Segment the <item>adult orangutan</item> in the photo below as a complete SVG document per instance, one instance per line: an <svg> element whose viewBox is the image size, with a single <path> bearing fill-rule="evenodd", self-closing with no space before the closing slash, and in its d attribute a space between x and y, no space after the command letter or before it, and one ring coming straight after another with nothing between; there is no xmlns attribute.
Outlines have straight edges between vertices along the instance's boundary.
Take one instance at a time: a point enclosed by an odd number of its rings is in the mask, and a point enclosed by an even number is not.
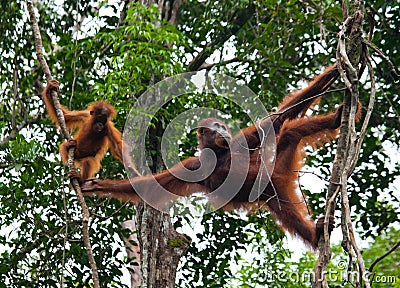
<svg viewBox="0 0 400 288"><path fill-rule="evenodd" d="M239 177L243 176L244 180L237 189L238 193L228 200L222 209L229 210L240 208L251 209L267 206L280 226L292 234L300 237L304 242L315 249L323 227L323 216L315 223L309 217L307 207L304 200L298 193L298 172L303 164L303 148L306 143L314 145L328 141L336 136L341 122L342 105L334 112L324 115L305 117L305 112L316 99L338 76L336 65L328 68L305 88L290 94L282 101L277 112L270 117L276 137L276 144L275 167L268 183L258 194L257 201L249 202L249 196L255 186L260 169L264 169L259 151L263 148L263 132L270 120L263 120L256 124L243 129L238 135L232 138L229 129L226 124L214 118L210 118L200 121L197 133L200 151L200 156L186 159L170 169L153 175L148 175L127 180L108 180L90 179L82 185L82 190L88 194L93 194L137 202L141 200L137 192L154 193L154 201L163 201L162 190L166 190L173 194L185 196L201 191L208 195L222 186L230 173ZM216 165L212 172L206 178L196 181L184 181L185 177L179 177L194 171L200 173L206 173L201 164L208 162L202 152L206 148L211 149L214 153L216 160ZM333 227L333 217L331 217L330 231ZM358 109L358 117L362 109Z"/></svg>

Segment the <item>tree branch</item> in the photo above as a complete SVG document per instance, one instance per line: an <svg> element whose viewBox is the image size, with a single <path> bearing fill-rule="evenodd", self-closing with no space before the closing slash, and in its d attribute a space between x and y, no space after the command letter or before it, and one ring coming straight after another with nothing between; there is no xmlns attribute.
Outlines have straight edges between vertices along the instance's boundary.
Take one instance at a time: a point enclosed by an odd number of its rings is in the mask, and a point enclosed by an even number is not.
<svg viewBox="0 0 400 288"><path fill-rule="evenodd" d="M216 63L207 64L209 63L204 63L197 69L199 70L206 69L204 70L209 70L215 66L223 66L231 63L238 62L239 62L239 58L238 57L234 57L234 58L223 61Z"/></svg>
<svg viewBox="0 0 400 288"><path fill-rule="evenodd" d="M374 266L384 259L386 257L396 250L396 249L400 247L400 241L396 244L389 250L381 256L374 260L374 262L373 262L368 270L371 272L373 271Z"/></svg>
<svg viewBox="0 0 400 288"><path fill-rule="evenodd" d="M214 41L204 47L188 66L188 71L197 71L203 64L208 57L214 52L215 48L220 46L228 40L231 36L236 34L252 17L255 12L255 6L256 5L252 4L247 7L241 10L234 15L230 21L232 27L229 28L230 25L216 37Z"/></svg>
<svg viewBox="0 0 400 288"><path fill-rule="evenodd" d="M369 47L375 52L383 59L387 62L390 67L391 71L390 71L393 78L397 80L400 78L400 77L397 71L396 72L396 67L390 60L380 49L376 47L371 43L363 39L363 43Z"/></svg>
<svg viewBox="0 0 400 288"><path fill-rule="evenodd" d="M331 182L328 189L327 201L325 215L325 220L329 219L329 215L333 214L336 204L336 197L341 191L342 209L342 215L341 222L343 237L343 247L349 254L349 264L348 269L350 273L358 265L358 277L354 286L360 287L364 284L366 288L370 287L363 259L355 241L353 226L350 215L350 208L347 190L347 180L353 170L357 161L362 141L369 118L370 112L368 113L364 123L361 138L358 138L355 129L355 117L358 107L359 89L358 91L359 75L357 68L360 62L360 57L363 51L362 38L362 29L364 6L362 1L356 0L354 3L354 13L352 17L347 17L348 14L347 1L343 1L343 15L346 17L338 36L338 45L336 54L338 70L347 88L344 99L344 105L337 151L334 162L331 178ZM330 260L331 256L330 242L328 230L328 223L325 223L324 230L324 235L319 242L319 256L314 268L315 277L312 288L328 287L326 276L327 265ZM369 109L372 110L375 90L372 86ZM345 39L350 34L350 42L346 48ZM371 63L367 61L368 67ZM370 72L372 78L374 74ZM357 263L354 262L357 257ZM366 54L363 56L370 56Z"/></svg>
<svg viewBox="0 0 400 288"><path fill-rule="evenodd" d="M95 288L100 288L98 272L96 263L93 254L89 236L89 211L85 201L78 182L77 179L71 179L71 184L77 195L78 200L82 210L82 229L83 239L91 269L92 270L93 284ZM31 0L26 0L27 7L32 25L35 41L36 54L39 62L48 81L52 79L51 73L43 54L43 49L40 31ZM71 136L66 127L65 120L61 108L57 93L53 91L51 96L56 110L58 120L63 134L66 140L71 139ZM75 148L71 147L68 152L68 165L70 170L75 169L74 164L74 154Z"/></svg>
<svg viewBox="0 0 400 288"><path fill-rule="evenodd" d="M16 139L17 133L19 131L23 128L30 124L36 123L41 117L43 115L37 115L33 117L32 118L21 121L15 128L16 129L12 129L10 133L6 138L5 136L1 142L0 140L0 146L4 146L8 144L9 141Z"/></svg>

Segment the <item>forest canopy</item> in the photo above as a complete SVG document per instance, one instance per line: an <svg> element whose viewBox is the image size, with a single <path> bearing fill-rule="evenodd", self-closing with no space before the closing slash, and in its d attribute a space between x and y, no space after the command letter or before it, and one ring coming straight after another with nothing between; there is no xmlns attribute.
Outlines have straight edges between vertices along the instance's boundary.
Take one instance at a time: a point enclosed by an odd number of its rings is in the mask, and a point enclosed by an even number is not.
<svg viewBox="0 0 400 288"><path fill-rule="evenodd" d="M344 21L342 1L159 1L65 1L33 1L43 43L44 56L54 78L60 82L59 101L71 110L82 110L95 101L104 100L112 104L116 111L114 126L122 132L130 111L138 99L149 87L166 78L182 73L195 71L229 76L252 90L267 111L274 111L286 94L303 86L325 68L335 63L339 32ZM1 1L0 36L1 40L0 101L0 287L92 287L91 269L83 241L81 207L67 177L68 169L61 161L58 150L64 138L49 117L41 96L47 81L37 59L34 36L25 1ZM371 38L366 47L371 55L375 85L366 71L360 78L359 95L365 116L372 86L376 87L375 102L356 165L347 183L348 198L357 240L363 250L367 268L399 242L400 168L400 97L399 74L400 4L396 1L365 1L365 11L373 18L373 24L365 15L363 39ZM203 215L203 207L193 199L183 204L171 219L174 228L193 240L179 262L176 287L310 287L310 282L287 282L270 276L270 271L305 271L312 268L316 260L305 248L294 256L298 260L290 261L294 247L301 245L289 238L277 227L268 211L258 211L254 214L217 212ZM129 273L134 265L127 259L125 238L130 234L120 223L134 218L140 213L135 204L101 197L85 197L90 215L89 235L102 287L130 287ZM237 131L253 123L247 113L230 100L211 94L194 95L189 93L164 105L153 118L146 139L146 160L153 173L165 169L161 153L161 138L169 123L186 110L204 107L220 110L231 129ZM307 148L307 163L299 178L300 186L314 215L323 215L326 204L326 195L338 142L334 141L316 150ZM319 114L331 112L343 101L345 84L339 79L329 89L341 91L324 96L314 110ZM96 177L102 179L123 179L127 177L124 167L108 152ZM374 267L377 276L397 276L395 285L399 285L399 250L394 251ZM178 137L180 161L197 154L197 139L194 129L187 129ZM341 236L335 233L333 267L347 255L339 245ZM339 223L341 204L338 200L335 214Z"/></svg>

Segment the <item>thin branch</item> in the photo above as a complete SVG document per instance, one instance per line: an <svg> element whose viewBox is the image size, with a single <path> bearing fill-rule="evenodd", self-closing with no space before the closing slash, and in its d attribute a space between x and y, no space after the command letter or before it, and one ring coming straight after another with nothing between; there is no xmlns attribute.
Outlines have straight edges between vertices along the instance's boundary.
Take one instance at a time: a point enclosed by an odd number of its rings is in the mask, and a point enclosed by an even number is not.
<svg viewBox="0 0 400 288"><path fill-rule="evenodd" d="M343 19L348 19L349 15L348 17L348 10L347 1L342 1L342 13Z"/></svg>
<svg viewBox="0 0 400 288"><path fill-rule="evenodd" d="M224 44L231 36L236 34L251 18L255 12L255 5L251 4L249 6L240 10L228 21L232 25L228 25L226 29L220 32L220 34L216 36L214 41L204 47L204 49L198 53L198 54L191 62L188 66L188 71L196 71L202 66L204 62L214 51L217 48Z"/></svg>
<svg viewBox="0 0 400 288"><path fill-rule="evenodd" d="M120 213L121 210L130 204L129 202L124 202L119 208L109 215L106 215L106 216L98 214L92 211L90 211L91 215L95 216L96 218L104 220L109 219Z"/></svg>
<svg viewBox="0 0 400 288"><path fill-rule="evenodd" d="M95 288L100 288L98 272L95 260L93 254L89 236L89 211L83 196L77 179L71 179L71 184L77 195L78 200L82 210L82 228L83 240L85 245L88 258L92 272L93 284ZM52 79L51 73L43 54L43 49L40 31L39 28L31 0L26 0L27 7L32 25L35 41L36 52L38 60L46 76L47 81ZM64 137L68 140L72 138L69 132L66 128L65 120L61 108L57 93L53 90L52 95L53 102L56 110L59 123ZM70 170L74 170L74 147L71 147L68 152L68 165Z"/></svg>
<svg viewBox="0 0 400 288"><path fill-rule="evenodd" d="M27 0L27 6L34 35L35 41L35 45L37 57L40 64L46 77L47 82L52 79L51 73L46 61L43 55L43 49L42 40L41 36L40 31L32 4L32 0ZM70 134L66 127L65 122L64 116L62 112L60 103L57 96L57 92L52 92L52 98L60 125L62 132L67 140L71 138Z"/></svg>
<svg viewBox="0 0 400 288"><path fill-rule="evenodd" d="M388 63L391 69L391 74L396 80L400 78L400 75L397 73L396 68L389 58L378 48L376 47L371 43L363 39L363 44L367 45L369 47L374 51L383 59Z"/></svg>
<svg viewBox="0 0 400 288"><path fill-rule="evenodd" d="M65 261L66 252L67 248L67 244L69 233L69 225L68 221L67 204L66 195L65 190L63 185L62 187L63 205L65 224L65 230L63 242L62 258L60 278L60 284L61 288L64 288L65 286L64 279Z"/></svg>
<svg viewBox="0 0 400 288"><path fill-rule="evenodd" d="M372 272L374 267L377 264L393 252L398 248L400 247L400 241L396 244L389 250L381 256L374 260L374 262L373 262L368 270L371 272Z"/></svg>
<svg viewBox="0 0 400 288"><path fill-rule="evenodd" d="M1 142L0 140L0 146L7 145L9 141L15 140L17 135L18 130L19 131L28 125L32 124L37 123L38 120L42 119L42 115L37 115L33 117L32 118L21 121L10 133L6 138L5 136Z"/></svg>
<svg viewBox="0 0 400 288"><path fill-rule="evenodd" d="M371 11L372 10L367 10L367 13L370 26L369 27L368 42L371 43L373 36L375 23L373 15Z"/></svg>
<svg viewBox="0 0 400 288"><path fill-rule="evenodd" d="M239 58L238 57L234 57L234 58L223 61L216 63L207 64L209 63L204 63L197 69L199 70L206 69L204 70L209 70L215 66L224 66L231 63L238 62L239 62Z"/></svg>
<svg viewBox="0 0 400 288"><path fill-rule="evenodd" d="M80 27L79 18L78 20L79 15L78 10L79 12L79 1L77 1L76 4L76 23L74 31L75 32L74 47L75 51L74 52L73 71L73 80L71 90L71 95L69 101L69 109L71 109L72 105L72 100L74 96L76 80L77 76L76 71L76 64L78 56L78 47L77 43L78 35L78 31Z"/></svg>
<svg viewBox="0 0 400 288"><path fill-rule="evenodd" d="M329 183L329 181L320 175L319 175L316 173L312 171L298 170L293 170L293 172L296 172L300 174L310 174L315 176L321 180L325 182Z"/></svg>
<svg viewBox="0 0 400 288"><path fill-rule="evenodd" d="M17 53L15 53L15 55L13 59L14 68L13 71L13 103L11 117L12 117L11 121L12 131L19 131L17 130L16 129L16 112L15 114L16 108L15 110L16 106L18 93L18 79L17 60Z"/></svg>
<svg viewBox="0 0 400 288"><path fill-rule="evenodd" d="M302 105L304 103L309 101L320 97L327 94L343 91L344 91L348 88L337 88L339 89L335 89L329 90L313 96L311 96L296 103L279 112L272 113L262 118L260 122L265 119L270 118L275 116L279 116L273 120L276 121L282 115L298 106ZM331 84L326 84L329 85Z"/></svg>
<svg viewBox="0 0 400 288"><path fill-rule="evenodd" d="M43 55L43 48L42 41L40 33L40 30L37 21L36 16L33 9L32 2L31 0L27 0L27 7L32 25L32 28L34 33L35 43L35 47L38 60L41 66L46 77L47 81L52 79L50 70L45 59Z"/></svg>

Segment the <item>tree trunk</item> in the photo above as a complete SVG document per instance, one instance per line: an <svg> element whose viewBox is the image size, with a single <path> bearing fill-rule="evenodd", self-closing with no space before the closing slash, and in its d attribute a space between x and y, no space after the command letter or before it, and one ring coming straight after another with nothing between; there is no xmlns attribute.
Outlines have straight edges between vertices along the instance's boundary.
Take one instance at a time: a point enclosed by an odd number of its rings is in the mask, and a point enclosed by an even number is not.
<svg viewBox="0 0 400 288"><path fill-rule="evenodd" d="M160 288L175 287L175 282L177 267L180 259L187 249L191 241L188 237L175 231L170 219L169 214L159 211L146 204L139 204L137 211L137 221L136 225L137 231L137 236L140 247L140 260L141 282L139 286L149 288ZM181 0L164 1L148 0L141 0L142 4L148 6L156 4L160 11L160 17L168 21L172 24L176 24L178 10L182 3ZM160 148L160 140L164 129L161 122L156 122L157 127L149 132L151 137L151 149L157 150L158 154L152 157L152 164L151 169L155 172L162 170L163 166ZM162 80L160 75L153 75L153 79ZM160 99L146 99L155 103ZM162 95L153 95L156 98ZM137 160L144 161L144 159Z"/></svg>
<svg viewBox="0 0 400 288"><path fill-rule="evenodd" d="M190 239L184 235L175 231L170 220L170 216L147 205L143 204L138 207L138 215L137 224L141 254L142 287L152 288L171 287L175 287L175 282L177 267L180 259L187 249L190 243Z"/></svg>

